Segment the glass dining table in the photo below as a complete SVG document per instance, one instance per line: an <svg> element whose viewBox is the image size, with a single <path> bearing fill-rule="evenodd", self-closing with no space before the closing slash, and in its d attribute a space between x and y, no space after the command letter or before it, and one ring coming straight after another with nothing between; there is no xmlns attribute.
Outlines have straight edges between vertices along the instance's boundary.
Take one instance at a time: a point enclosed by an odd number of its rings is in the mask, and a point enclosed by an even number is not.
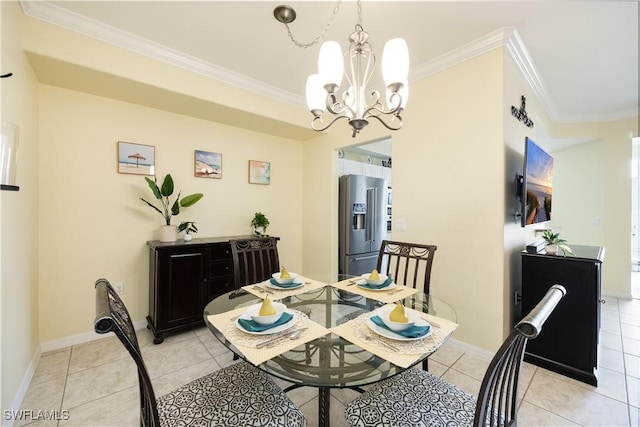
<svg viewBox="0 0 640 427"><path fill-rule="evenodd" d="M270 375L292 383L285 391L289 391L301 387L318 387L318 424L323 427L330 426L330 390L334 388L348 388L363 392L362 387L395 375L423 361L438 349L418 355L410 366L400 366L355 344L328 330L328 333L284 352L261 363L256 366ZM386 303L324 283L326 286L278 299L277 295L264 294L277 302L285 304L287 308L302 313L312 321L326 328L331 329L379 308ZM204 311L204 322L217 339L239 357L250 362L239 348L226 337L220 327L211 322L209 317L260 303L261 297L241 289L218 296L205 306ZM453 322L457 320L456 312L448 303L436 297L419 292L398 301L408 308ZM347 276L340 276L337 280L345 280Z"/></svg>

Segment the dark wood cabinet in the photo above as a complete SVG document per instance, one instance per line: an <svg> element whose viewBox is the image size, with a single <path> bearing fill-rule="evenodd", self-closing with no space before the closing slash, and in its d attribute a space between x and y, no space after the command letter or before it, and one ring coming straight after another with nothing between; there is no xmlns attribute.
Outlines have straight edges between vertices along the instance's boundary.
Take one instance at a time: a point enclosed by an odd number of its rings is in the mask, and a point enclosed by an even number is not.
<svg viewBox="0 0 640 427"><path fill-rule="evenodd" d="M154 334L154 343L159 344L164 340L164 334L203 325L203 310L206 304L219 295L229 292L234 288L234 277L232 256L229 241L235 239L249 238L252 236L228 236L224 237L194 239L190 242L180 241L168 243L153 241L147 242L149 249L149 314L147 318L148 326Z"/></svg>
<svg viewBox="0 0 640 427"><path fill-rule="evenodd" d="M604 257L604 248L600 247L570 245L576 257L539 254L522 253L522 313L529 312L542 298L548 289L554 284L562 284L568 292L544 325L540 336L528 342L525 355L526 361L592 385L597 385L596 373L600 324L601 288L601 268Z"/></svg>

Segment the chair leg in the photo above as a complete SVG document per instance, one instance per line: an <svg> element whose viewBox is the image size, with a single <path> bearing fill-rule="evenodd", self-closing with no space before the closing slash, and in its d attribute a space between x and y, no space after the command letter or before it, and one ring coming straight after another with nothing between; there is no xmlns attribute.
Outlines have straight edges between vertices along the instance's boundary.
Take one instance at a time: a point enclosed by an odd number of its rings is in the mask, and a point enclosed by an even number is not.
<svg viewBox="0 0 640 427"><path fill-rule="evenodd" d="M422 367L424 371L428 371L428 358L427 358L425 359L424 359L422 363Z"/></svg>

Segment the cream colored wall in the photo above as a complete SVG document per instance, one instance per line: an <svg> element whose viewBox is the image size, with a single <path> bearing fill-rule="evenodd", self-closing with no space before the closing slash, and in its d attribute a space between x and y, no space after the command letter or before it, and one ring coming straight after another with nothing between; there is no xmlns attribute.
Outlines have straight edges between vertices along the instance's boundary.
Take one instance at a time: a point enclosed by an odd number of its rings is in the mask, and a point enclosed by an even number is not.
<svg viewBox="0 0 640 427"><path fill-rule="evenodd" d="M629 119L608 122L573 124L555 124L552 129L552 136L559 138L587 138L596 140L583 147L579 146L554 153L558 160L568 171L569 176L559 182L558 189L565 198L562 202L554 195L554 204L559 203L554 214L553 225L559 226L564 237L570 242L605 246L605 259L602 270L602 293L616 296L630 298L631 234L631 167L632 149L631 138L633 134L638 132L638 118ZM565 183L572 185L567 190L561 186ZM577 177L585 177L579 183Z"/></svg>
<svg viewBox="0 0 640 427"><path fill-rule="evenodd" d="M18 391L29 384L22 384L25 372L35 367L30 365L39 344L38 327L38 225L37 221L38 199L38 149L36 140L38 131L37 95L37 81L21 49L22 41L21 11L18 3L2 1L0 5L2 24L1 73L14 72L14 77L2 79L0 85L2 108L2 120L20 125L19 156L16 181L20 188L19 192L7 191L0 192L1 224L1 275L0 279L1 347L1 409L17 409L15 399Z"/></svg>
<svg viewBox="0 0 640 427"><path fill-rule="evenodd" d="M553 223L558 225L558 230L564 238L568 240L569 245L574 244L600 246L604 241L604 231L603 227L605 204L605 179L602 161L606 156L606 148L603 140L599 139L592 142L581 144L572 148L553 152L554 162L554 167L558 172L554 177Z"/></svg>
<svg viewBox="0 0 640 427"><path fill-rule="evenodd" d="M514 303L514 292L521 292L521 253L526 244L540 238L536 236L535 229L543 227L544 224L532 225L525 227L521 227L521 219L514 216L516 212L521 213L520 201L516 196L517 187L515 180L516 173L522 175L523 169L525 138L530 137L537 141L539 131L548 128L549 120L542 106L530 86L525 80L510 55L506 55L504 64L505 68L504 77L504 104L502 109L504 118L505 171L504 182L505 213L504 226L504 288L503 303L505 311L510 321L505 323L505 335L513 325L522 318L521 306ZM534 128L529 128L512 116L510 107L520 108L523 94L526 99L526 109L528 117L534 121Z"/></svg>
<svg viewBox="0 0 640 427"><path fill-rule="evenodd" d="M502 239L504 215L504 151L502 131L502 49L498 49L417 82L413 81L403 129L392 134L394 206L394 219L405 219L407 226L406 232L393 231L393 239L438 244L433 268L431 285L434 294L448 301L457 310L459 326L454 337L470 344L494 351L502 341L503 308L496 301L503 301L503 278ZM337 182L332 171L335 167L335 149L380 138L390 134L374 122L355 139L350 138L347 123L336 123L328 135L305 142L305 242L304 271L316 271L337 263ZM313 234L307 235L307 223L315 226ZM331 195L331 205L327 204L326 195ZM331 249L331 256L325 256L327 248Z"/></svg>
<svg viewBox="0 0 640 427"><path fill-rule="evenodd" d="M156 146L156 173L160 176L171 173L178 188L185 194L201 191L205 196L199 203L182 211L173 221L191 220L197 223L200 237L249 234L251 218L256 210L265 213L271 222L269 233L280 237L279 247L282 263L295 272L302 268L302 148L299 142L279 138L123 102L41 84L40 91L40 163L33 166L40 170L40 305L40 338L44 342L90 331L94 315L93 282L100 277L125 284L124 298L134 320L142 320L148 313L148 255L145 242L156 238L157 227L162 224L162 217L141 202L138 197L153 197L142 176L117 173L117 140ZM222 180L193 177L194 153L195 149L222 153L223 176ZM248 184L248 165L249 159L271 161L271 186Z"/></svg>
<svg viewBox="0 0 640 427"><path fill-rule="evenodd" d="M306 111L297 105L282 102L245 89L215 80L203 74L193 72L65 29L34 19L24 17L24 47L41 83L53 85L148 106L269 134L303 140L316 135L308 128Z"/></svg>

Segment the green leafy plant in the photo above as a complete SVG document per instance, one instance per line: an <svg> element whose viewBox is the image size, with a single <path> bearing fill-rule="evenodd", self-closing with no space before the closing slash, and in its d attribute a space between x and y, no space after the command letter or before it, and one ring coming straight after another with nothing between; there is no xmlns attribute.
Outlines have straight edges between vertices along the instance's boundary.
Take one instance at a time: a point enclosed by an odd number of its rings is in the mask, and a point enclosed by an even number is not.
<svg viewBox="0 0 640 427"><path fill-rule="evenodd" d="M156 199L160 201L162 210L143 198L139 198L156 211L160 213L165 220L166 225L171 225L171 217L180 213L180 207L185 208L193 205L199 201L204 195L201 193L195 193L184 197L180 200L180 191L178 194L174 202L172 204L169 197L173 195L174 189L174 183L170 174L167 174L164 179L161 187L158 187L157 180L155 175L153 180L147 177L144 178L147 182Z"/></svg>
<svg viewBox="0 0 640 427"><path fill-rule="evenodd" d="M251 222L251 226L255 229L262 227L264 233L265 232L266 232L268 225L270 224L268 219L267 218L264 214L260 212L256 212Z"/></svg>
<svg viewBox="0 0 640 427"><path fill-rule="evenodd" d="M547 245L557 245L564 253L576 256L568 245L566 245L567 241L561 238L560 237L559 233L555 233L551 230L545 230L542 235L542 237L545 241Z"/></svg>
<svg viewBox="0 0 640 427"><path fill-rule="evenodd" d="M185 231L186 233L187 234L194 233L194 234L198 232L198 230L195 224L195 222L187 221L185 222L181 222L178 227L177 230L179 232Z"/></svg>

